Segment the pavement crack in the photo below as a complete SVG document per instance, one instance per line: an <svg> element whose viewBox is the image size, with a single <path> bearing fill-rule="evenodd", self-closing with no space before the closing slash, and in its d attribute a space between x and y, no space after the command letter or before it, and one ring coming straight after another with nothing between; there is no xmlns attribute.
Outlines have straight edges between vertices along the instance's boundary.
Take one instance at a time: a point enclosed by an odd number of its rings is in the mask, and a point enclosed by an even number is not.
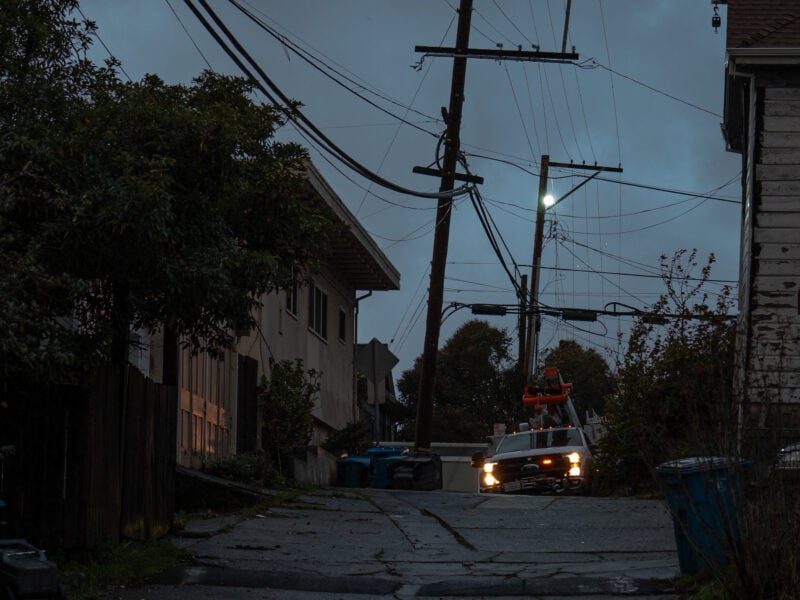
<svg viewBox="0 0 800 600"><path fill-rule="evenodd" d="M423 516L428 516L437 520L441 526L449 532L459 544L473 551L477 551L477 548L471 544L468 540L453 527L442 518L431 511L427 509L421 509L420 512Z"/></svg>

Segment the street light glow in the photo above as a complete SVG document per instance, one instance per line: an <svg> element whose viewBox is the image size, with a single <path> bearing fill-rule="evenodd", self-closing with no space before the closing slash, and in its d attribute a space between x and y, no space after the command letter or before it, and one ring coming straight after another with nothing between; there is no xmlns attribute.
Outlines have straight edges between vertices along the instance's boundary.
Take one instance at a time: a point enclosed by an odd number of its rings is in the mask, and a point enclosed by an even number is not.
<svg viewBox="0 0 800 600"><path fill-rule="evenodd" d="M548 208L554 205L557 201L555 197L551 194L546 194L543 198L543 203L546 208Z"/></svg>

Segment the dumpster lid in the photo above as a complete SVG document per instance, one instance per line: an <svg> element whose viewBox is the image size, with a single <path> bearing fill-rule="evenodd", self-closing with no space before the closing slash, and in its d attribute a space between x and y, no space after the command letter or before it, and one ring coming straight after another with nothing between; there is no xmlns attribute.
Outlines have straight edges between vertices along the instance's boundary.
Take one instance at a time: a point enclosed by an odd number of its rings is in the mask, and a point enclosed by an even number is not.
<svg viewBox="0 0 800 600"><path fill-rule="evenodd" d="M679 473L686 474L714 470L730 466L730 460L721 456L695 456L664 462L656 468L656 472L661 474L674 473Z"/></svg>

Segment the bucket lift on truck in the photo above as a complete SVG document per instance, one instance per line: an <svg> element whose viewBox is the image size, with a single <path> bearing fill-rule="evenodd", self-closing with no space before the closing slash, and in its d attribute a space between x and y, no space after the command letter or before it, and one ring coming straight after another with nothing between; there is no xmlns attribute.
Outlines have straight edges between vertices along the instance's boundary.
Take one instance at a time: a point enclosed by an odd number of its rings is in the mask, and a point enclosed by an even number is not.
<svg viewBox="0 0 800 600"><path fill-rule="evenodd" d="M532 385L526 386L522 400L523 404L534 408L535 414L531 421L531 426L535 428L544 428L558 426L564 426L581 427L581 423L574 406L571 396L573 384L564 382L557 367L546 367L544 371L545 383L543 387Z"/></svg>

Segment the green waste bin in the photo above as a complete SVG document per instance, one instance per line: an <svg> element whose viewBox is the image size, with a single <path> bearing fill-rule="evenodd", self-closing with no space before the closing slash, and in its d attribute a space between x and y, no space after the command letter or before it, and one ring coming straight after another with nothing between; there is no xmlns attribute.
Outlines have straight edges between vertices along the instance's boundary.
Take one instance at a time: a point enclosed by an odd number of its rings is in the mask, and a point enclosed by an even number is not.
<svg viewBox="0 0 800 600"><path fill-rule="evenodd" d="M672 515L680 568L682 574L692 574L702 572L712 565L724 563L729 548L740 539L736 512L741 496L741 485L737 472L732 472L730 461L722 457L711 456L707 457L693 457L665 462L657 467L656 471L662 485Z"/></svg>

